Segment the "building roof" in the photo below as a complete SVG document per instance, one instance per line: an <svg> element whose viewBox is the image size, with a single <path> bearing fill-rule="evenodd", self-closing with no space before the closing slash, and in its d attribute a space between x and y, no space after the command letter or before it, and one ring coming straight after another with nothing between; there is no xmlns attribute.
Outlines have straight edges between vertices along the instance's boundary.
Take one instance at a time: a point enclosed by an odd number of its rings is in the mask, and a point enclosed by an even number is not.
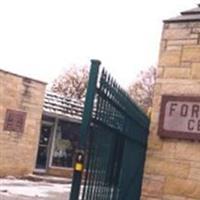
<svg viewBox="0 0 200 200"><path fill-rule="evenodd" d="M46 92L44 100L43 110L44 114L61 117L61 118L65 118L72 121L79 121L82 119L82 115L84 106L83 102L72 98L67 97L54 93L50 92Z"/></svg>
<svg viewBox="0 0 200 200"><path fill-rule="evenodd" d="M200 4L198 4L198 7L191 9L181 12L179 16L175 17L165 20L163 21L166 22L181 22L196 21L200 21Z"/></svg>
<svg viewBox="0 0 200 200"><path fill-rule="evenodd" d="M36 82L40 83L44 85L47 85L47 83L43 81L28 77L29 76L25 76L14 73L0 68L0 73L9 74L13 76L18 77L24 79L28 79L33 81Z"/></svg>

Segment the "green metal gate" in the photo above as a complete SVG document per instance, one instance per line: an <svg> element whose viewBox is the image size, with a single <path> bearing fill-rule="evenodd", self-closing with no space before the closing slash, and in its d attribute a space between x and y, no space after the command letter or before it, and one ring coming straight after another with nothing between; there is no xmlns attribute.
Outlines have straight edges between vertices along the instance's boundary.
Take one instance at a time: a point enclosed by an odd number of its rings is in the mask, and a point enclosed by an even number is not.
<svg viewBox="0 0 200 200"><path fill-rule="evenodd" d="M103 68L99 76L99 70L100 62L93 60L91 68L85 105L81 130L80 148L79 153L74 171L74 176L70 200L78 200L78 195L81 200L140 200L141 188L147 142L149 121L145 114L140 110L127 94ZM80 167L83 162L83 153L86 158L85 171L82 176L82 168ZM81 192L79 195L81 181L83 184Z"/></svg>

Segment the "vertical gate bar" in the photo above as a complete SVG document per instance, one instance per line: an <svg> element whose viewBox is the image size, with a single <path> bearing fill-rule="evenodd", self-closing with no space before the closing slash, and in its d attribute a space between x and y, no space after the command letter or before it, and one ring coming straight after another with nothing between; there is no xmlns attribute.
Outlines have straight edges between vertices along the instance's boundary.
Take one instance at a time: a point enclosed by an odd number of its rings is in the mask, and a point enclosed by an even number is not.
<svg viewBox="0 0 200 200"><path fill-rule="evenodd" d="M113 181L116 177L115 178L116 164L116 158L118 151L117 153L118 144L118 140L119 134L115 133L113 133L113 138L114 136L113 142L113 146L111 150L112 154L112 160L109 161L113 163L109 163L111 164L111 168L110 171L112 168L112 175L111 173L109 179L110 185L108 196L110 197L111 200L113 193L114 189L115 191L115 186Z"/></svg>
<svg viewBox="0 0 200 200"><path fill-rule="evenodd" d="M91 184L90 193L90 195L87 200L93 200L95 195L95 191L97 186L97 181L98 181L97 177L99 160L99 146L100 148L99 143L98 132L97 129L94 136L96 140L95 144L95 148L94 155L96 156L93 156L93 164L91 172L91 176L92 176L90 184Z"/></svg>
<svg viewBox="0 0 200 200"><path fill-rule="evenodd" d="M92 131L90 131L89 140L89 145L88 150L89 148L86 166L85 171L85 178L83 188L82 196L82 200L86 200L88 199L84 197L87 197L88 189L86 193L86 187L87 189L90 181L90 177L89 170L91 167L91 163L92 153L91 149L92 149L93 140L93 136Z"/></svg>
<svg viewBox="0 0 200 200"><path fill-rule="evenodd" d="M96 90L96 87L98 79L99 65L100 67L101 62L97 60L91 60L91 67L89 77L88 86L84 108L83 115L83 119L80 130L80 134L79 153L84 151L81 150L85 150L86 145L87 141L87 137L90 125L93 109L94 102ZM79 198L80 188L82 176L82 170L81 172L77 172L74 168L74 171L72 183L72 187L70 196L70 200L78 200Z"/></svg>
<svg viewBox="0 0 200 200"><path fill-rule="evenodd" d="M95 190L95 198L93 199L102 199L103 194L101 193L103 192L100 192L103 186L102 187L102 183L105 177L104 174L105 176L105 166L107 165L106 161L105 157L106 159L105 152L106 154L105 150L105 146L103 145L104 141L102 141L106 138L105 133L103 136L100 132L97 134L101 135L100 140L99 142L101 146L100 155L101 156L99 161L98 170L101 173L97 174L97 182L98 180ZM105 135L105 138L104 137Z"/></svg>
<svg viewBox="0 0 200 200"><path fill-rule="evenodd" d="M91 165L89 171L89 175L90 173L89 179L87 193L87 198L85 199L90 200L92 199L93 191L94 177L93 173L94 175L95 166L96 162L94 161L96 161L96 157L93 155L96 155L96 140L95 142L96 135L95 137L96 131L93 136L94 136L94 141L93 139L94 143L91 145L93 145L92 150L92 155L90 159ZM94 145L95 143L95 147Z"/></svg>
<svg viewBox="0 0 200 200"><path fill-rule="evenodd" d="M91 197L88 199L96 199L94 198L96 194L95 193L97 186L98 177L97 179L98 173L98 169L99 165L98 167L99 161L99 157L98 159L99 155L99 150L98 137L95 136L97 140L96 145L97 148L96 149L97 151L95 152L94 165L93 169L95 169L91 172L92 174L92 184L91 182L92 188L91 186L92 192L90 193L92 193Z"/></svg>
<svg viewBox="0 0 200 200"><path fill-rule="evenodd" d="M113 179L114 177L114 185L112 195L112 200L114 200L118 199L119 185L119 180L121 169L121 165L123 153L123 147L124 139L122 135L118 135L117 142L116 156L117 154L118 156L118 158L116 158L117 164L115 169L115 173Z"/></svg>
<svg viewBox="0 0 200 200"><path fill-rule="evenodd" d="M94 151L96 150L92 150L92 154L90 160L90 166L88 170L89 170L89 175L88 180L87 191L85 200L89 200L91 197L92 189L91 191L92 184L92 180L93 176L92 178L93 173L92 175L92 170L94 166L94 160L93 159L94 155Z"/></svg>
<svg viewBox="0 0 200 200"><path fill-rule="evenodd" d="M97 188L97 176L99 165L98 167L99 160L98 162L99 154L99 145L98 136L97 138L98 134L99 133L95 133L97 132L97 128L96 127L94 135L95 139L94 142L96 142L92 145L94 145L94 149L93 154L91 158L91 162L92 162L91 164L89 174L90 172L90 178L88 183L90 187L88 189L88 194L86 199L89 200L97 199L95 197L96 193L95 192Z"/></svg>

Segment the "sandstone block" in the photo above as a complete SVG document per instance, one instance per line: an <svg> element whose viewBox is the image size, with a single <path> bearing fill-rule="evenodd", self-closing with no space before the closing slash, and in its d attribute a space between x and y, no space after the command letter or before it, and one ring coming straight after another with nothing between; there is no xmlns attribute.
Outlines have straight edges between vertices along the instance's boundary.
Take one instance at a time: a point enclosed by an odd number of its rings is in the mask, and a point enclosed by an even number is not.
<svg viewBox="0 0 200 200"><path fill-rule="evenodd" d="M142 196L141 199L142 200L160 200L160 198L155 198Z"/></svg>
<svg viewBox="0 0 200 200"><path fill-rule="evenodd" d="M181 62L180 67L183 68L191 68L192 64L192 62Z"/></svg>
<svg viewBox="0 0 200 200"><path fill-rule="evenodd" d="M163 145L163 144L160 140L159 138L154 136L155 137L152 136L151 138L151 135L148 141L148 149L151 150L161 150Z"/></svg>
<svg viewBox="0 0 200 200"><path fill-rule="evenodd" d="M193 28L192 29L192 33L200 33L200 27L195 27Z"/></svg>
<svg viewBox="0 0 200 200"><path fill-rule="evenodd" d="M189 176L188 178L192 180L192 179L195 180L200 181L200 168L194 168L192 164L191 166Z"/></svg>
<svg viewBox="0 0 200 200"><path fill-rule="evenodd" d="M200 47L199 45L197 46L191 46L185 47L183 48L182 61L191 62L200 62Z"/></svg>
<svg viewBox="0 0 200 200"><path fill-rule="evenodd" d="M182 46L178 45L167 45L166 50L167 51L181 51L182 50Z"/></svg>
<svg viewBox="0 0 200 200"><path fill-rule="evenodd" d="M154 129L157 129L157 125L159 118L160 112L159 114L160 108L159 104L158 106L155 107L155 105L153 109L152 108L151 119L151 123L150 127L151 131L154 131Z"/></svg>
<svg viewBox="0 0 200 200"><path fill-rule="evenodd" d="M149 197L147 198L162 198L164 184L165 178L162 176L154 175L156 176L146 175L145 175L143 180L142 191L142 195L147 196Z"/></svg>
<svg viewBox="0 0 200 200"><path fill-rule="evenodd" d="M160 56L159 65L166 67L167 66L171 66L178 67L180 64L181 54L181 50L179 51L166 51L161 53Z"/></svg>
<svg viewBox="0 0 200 200"><path fill-rule="evenodd" d="M171 40L180 39L186 39L197 38L199 37L195 35L197 34L191 34L191 29L189 28L184 28L186 29L180 28L182 29L178 28L176 29L165 29L163 33L163 39Z"/></svg>
<svg viewBox="0 0 200 200"><path fill-rule="evenodd" d="M197 44L197 41L199 40L195 39L177 39L175 40L168 40L167 42L167 46L174 46L189 45L193 45Z"/></svg>
<svg viewBox="0 0 200 200"><path fill-rule="evenodd" d="M167 46L167 40L162 40L160 44L160 52L165 51Z"/></svg>
<svg viewBox="0 0 200 200"><path fill-rule="evenodd" d="M191 76L191 69L189 68L182 68L174 67L176 68L170 67L172 68L165 68L164 73L164 78L166 79L170 78L175 79L189 79Z"/></svg>
<svg viewBox="0 0 200 200"><path fill-rule="evenodd" d="M156 77L159 78L163 77L163 75L164 69L162 67L158 67L160 68L157 68L156 73Z"/></svg>
<svg viewBox="0 0 200 200"><path fill-rule="evenodd" d="M192 78L195 79L200 79L200 63L193 63L192 66Z"/></svg>
<svg viewBox="0 0 200 200"><path fill-rule="evenodd" d="M175 140L171 141L173 140L167 139L160 139L163 144L163 147L161 151L160 150L160 155L158 156L162 157L163 154L163 158L170 160L170 162L175 160L176 147L177 141ZM188 166L188 162L187 165L184 166L187 166ZM184 165L184 163L182 164Z"/></svg>
<svg viewBox="0 0 200 200"><path fill-rule="evenodd" d="M187 84L187 82L184 83L184 82L175 81L174 83L164 82L166 83L162 85L162 89L161 92L162 94L179 95L199 95L200 91L200 85L198 84Z"/></svg>
<svg viewBox="0 0 200 200"><path fill-rule="evenodd" d="M189 28L195 28L200 27L200 23L198 22L191 22L193 21L187 23Z"/></svg>
<svg viewBox="0 0 200 200"><path fill-rule="evenodd" d="M200 183L197 181L189 180L181 178L169 177L168 177L164 186L164 194L169 195L175 195L183 197L193 198L200 199Z"/></svg>
<svg viewBox="0 0 200 200"><path fill-rule="evenodd" d="M162 85L158 83L157 82L154 86L154 96L157 95L155 96L160 95L161 89L161 87ZM164 68L159 67L158 69L162 69L163 72L164 70Z"/></svg>
<svg viewBox="0 0 200 200"><path fill-rule="evenodd" d="M200 162L200 148L199 143L189 142L185 141L181 142L179 141L176 146L176 159L182 160L191 161Z"/></svg>
<svg viewBox="0 0 200 200"><path fill-rule="evenodd" d="M163 198L163 200L189 200L185 197L183 197L171 195L165 195Z"/></svg>
<svg viewBox="0 0 200 200"><path fill-rule="evenodd" d="M189 25L188 23L170 23L168 27L170 28L168 29L186 29L190 26Z"/></svg>
<svg viewBox="0 0 200 200"><path fill-rule="evenodd" d="M171 161L161 158L157 158L152 156L148 158L146 163L145 172L149 174L154 174L158 175L171 176L185 178L188 176L190 168L190 166L189 164L185 164L174 161L176 160Z"/></svg>

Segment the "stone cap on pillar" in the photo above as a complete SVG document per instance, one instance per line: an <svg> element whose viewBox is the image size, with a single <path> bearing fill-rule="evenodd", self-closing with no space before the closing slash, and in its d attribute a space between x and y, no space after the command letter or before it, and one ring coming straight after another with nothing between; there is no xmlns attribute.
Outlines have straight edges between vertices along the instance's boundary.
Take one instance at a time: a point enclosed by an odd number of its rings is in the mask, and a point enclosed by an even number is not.
<svg viewBox="0 0 200 200"><path fill-rule="evenodd" d="M164 21L165 23L178 22L187 22L200 21L200 4L198 4L198 7L188 10L181 12L179 16L175 17L165 20Z"/></svg>

